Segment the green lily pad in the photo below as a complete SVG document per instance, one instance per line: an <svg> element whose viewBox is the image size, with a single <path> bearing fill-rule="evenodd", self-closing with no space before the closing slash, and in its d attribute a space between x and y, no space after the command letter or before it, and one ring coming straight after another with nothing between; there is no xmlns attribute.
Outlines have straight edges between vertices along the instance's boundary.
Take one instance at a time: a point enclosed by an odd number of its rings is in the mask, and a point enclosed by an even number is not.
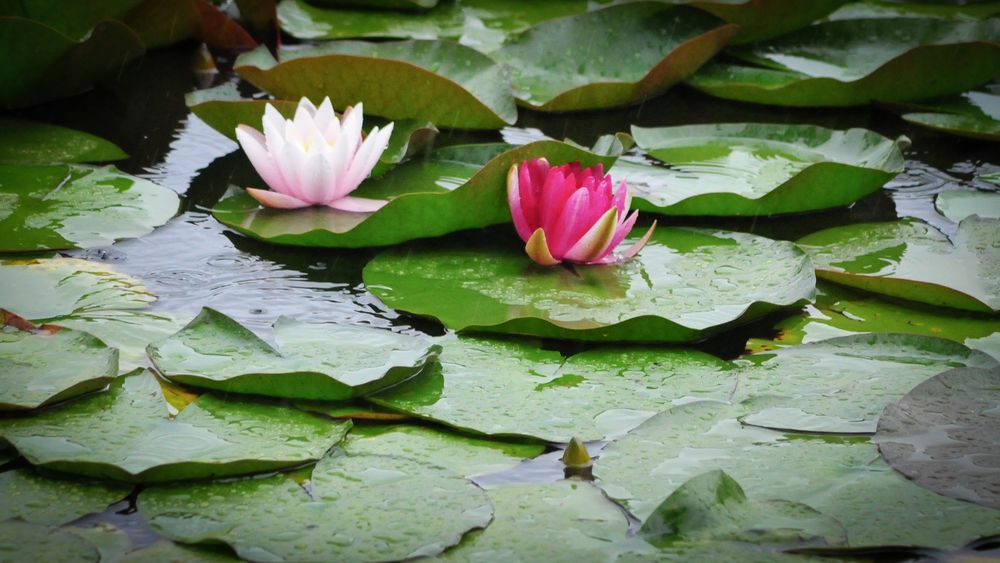
<svg viewBox="0 0 1000 563"><path fill-rule="evenodd" d="M277 8L282 30L299 39L340 39L364 37L377 38L452 39L483 52L494 51L513 34L526 30L531 26L545 20L581 13L588 9L588 2L581 0L553 0L525 5L512 4L503 0L453 0L441 3L429 10L418 12L362 9L349 6L318 5L301 0L283 0Z"/></svg>
<svg viewBox="0 0 1000 563"><path fill-rule="evenodd" d="M472 437L422 426L405 425L355 426L341 447L351 455L399 455L424 463L446 468L466 477L498 472L514 467L526 459L533 458L544 452L545 448L543 444L507 442Z"/></svg>
<svg viewBox="0 0 1000 563"><path fill-rule="evenodd" d="M817 297L813 304L803 312L782 320L774 328L779 332L775 340L751 340L750 350L768 350L774 347L808 343L858 333L900 333L947 338L961 343L970 348L988 352L1000 361L1000 354L993 353L979 341L992 335L1000 336L1000 320L979 315L910 302L903 304L887 300L870 293L862 292L820 280L817 286Z"/></svg>
<svg viewBox="0 0 1000 563"><path fill-rule="evenodd" d="M736 44L753 43L780 36L800 28L828 14L843 4L844 0L814 0L810 2L797 2L793 0L672 0L676 3L687 4L708 12L730 23L739 24L740 30L732 42Z"/></svg>
<svg viewBox="0 0 1000 563"><path fill-rule="evenodd" d="M928 18L873 18L833 21L816 24L772 41L734 52L737 56L760 66L717 63L708 65L689 79L689 84L702 91L721 98L783 106L843 106L862 105L873 101L896 102L945 96L967 91L988 81L1000 73L1000 21L993 19L981 21L952 21ZM956 65L958 59L966 64Z"/></svg>
<svg viewBox="0 0 1000 563"><path fill-rule="evenodd" d="M58 319L59 326L89 333L98 338L110 347L117 349L119 353L119 373L127 373L139 368L145 368L153 366L145 350L150 343L165 339L183 328L190 316L181 317L169 314L154 313L146 311L124 311L98 313L77 315Z"/></svg>
<svg viewBox="0 0 1000 563"><path fill-rule="evenodd" d="M301 322L281 316L274 325L275 348L232 319L210 308L203 308L200 314L179 332L161 341L148 345L148 353L158 372L174 382L221 391L303 399L344 400L371 393L406 380L421 371L427 363L435 359L440 348L427 339L369 327Z"/></svg>
<svg viewBox="0 0 1000 563"><path fill-rule="evenodd" d="M22 107L77 94L90 89L98 79L118 73L124 64L144 53L145 48L139 37L123 23L110 20L100 22L79 38L73 38L44 23L26 18L0 16L0 52L5 53L6 62L0 69L0 107Z"/></svg>
<svg viewBox="0 0 1000 563"><path fill-rule="evenodd" d="M935 206L942 215L955 222L960 222L969 216L976 215L982 218L993 219L1000 219L1000 193L995 192L954 190L950 190L938 194L935 200Z"/></svg>
<svg viewBox="0 0 1000 563"><path fill-rule="evenodd" d="M433 237L464 229L478 228L510 221L505 185L507 173L512 164L544 156L553 164L580 161L583 167L601 163L608 169L617 157L599 155L563 142L544 140L517 147L500 144L462 145L437 150L427 159L406 162L380 177L363 183L353 195L391 201L374 213L345 212L323 207L313 207L290 211L265 209L241 189L231 188L213 210L214 218L246 235L271 243L319 247L360 247L390 245L417 238Z"/></svg>
<svg viewBox="0 0 1000 563"><path fill-rule="evenodd" d="M109 141L81 131L48 124L13 118L3 117L0 121L0 163L11 164L76 163L120 160L129 156L118 147Z"/></svg>
<svg viewBox="0 0 1000 563"><path fill-rule="evenodd" d="M962 221L952 243L941 233L927 224L910 220L885 223L857 224L830 228L804 237L797 242L814 259L818 277L881 294L924 303L979 312L994 313L1000 311L1000 221L971 217Z"/></svg>
<svg viewBox="0 0 1000 563"><path fill-rule="evenodd" d="M181 543L225 543L232 547L241 558L262 561L391 561L423 556L430 557L457 543L465 532L488 525L493 509L484 492L468 481L447 470L400 457L334 454L319 461L312 473L311 486L308 491L284 475L245 480L146 489L137 500L140 512L153 529Z"/></svg>
<svg viewBox="0 0 1000 563"><path fill-rule="evenodd" d="M7 520L17 518L30 523L56 526L69 523L86 515L103 512L106 507L126 497L131 492L131 487L99 482L75 481L45 477L27 469L16 469L0 473L0 520Z"/></svg>
<svg viewBox="0 0 1000 563"><path fill-rule="evenodd" d="M894 468L922 487L943 495L994 508L1000 508L1000 494L996 478L1000 470L1000 446L996 439L996 431L1000 422L1000 368L986 369L966 368L946 371L916 386L897 403L888 405L880 419L875 440L883 457Z"/></svg>
<svg viewBox="0 0 1000 563"><path fill-rule="evenodd" d="M742 487L722 470L713 470L694 477L675 490L643 523L636 535L654 545L668 548L678 543L742 542L757 544L776 544L789 547L806 545L834 546L846 543L846 532L838 521L803 504L784 500L749 501Z"/></svg>
<svg viewBox="0 0 1000 563"><path fill-rule="evenodd" d="M992 1L982 1L966 4L943 2L906 2L894 0L862 0L864 1L850 3L840 8L829 16L830 20L849 19L863 19L879 17L893 18L898 17L929 17L949 19L980 19L992 16L1000 13L1000 2Z"/></svg>
<svg viewBox="0 0 1000 563"><path fill-rule="evenodd" d="M609 501L599 489L588 483L574 480L558 482L497 487L487 492L495 507L495 518L484 531L471 533L462 543L444 553L440 560L449 562L468 561L533 561L543 553L545 560L555 562L590 561L614 561L617 556L640 542L626 540L628 521L618 506Z"/></svg>
<svg viewBox="0 0 1000 563"><path fill-rule="evenodd" d="M635 259L611 266L541 267L532 263L518 241L471 246L457 242L425 247L413 246L389 250L377 256L364 269L364 281L371 291L392 308L434 317L453 330L502 332L581 340L686 342L698 340L787 306L799 304L813 295L815 280L809 259L794 245L743 233L660 227Z"/></svg>
<svg viewBox="0 0 1000 563"><path fill-rule="evenodd" d="M0 307L32 321L50 321L71 315L96 314L114 311L141 309L156 299L137 279L114 271L109 265L80 259L62 257L37 259L0 259Z"/></svg>
<svg viewBox="0 0 1000 563"><path fill-rule="evenodd" d="M737 26L729 25L703 12L690 8L639 2L616 6L537 24L490 55L509 67L515 97L526 106L542 111L570 111L606 108L633 104L657 95L689 76L719 51L738 30Z"/></svg>
<svg viewBox="0 0 1000 563"><path fill-rule="evenodd" d="M646 519L660 503L690 479L708 471L720 469L739 482L750 501L783 500L802 503L841 522L847 530L847 547L920 546L945 549L962 547L974 539L995 534L1000 527L1000 511L947 498L917 486L882 463L874 446L867 439L825 435L785 434L771 430L741 426L735 417L742 413L739 407L713 402L698 402L676 407L653 418L605 448L593 466L597 484L639 518Z"/></svg>
<svg viewBox="0 0 1000 563"><path fill-rule="evenodd" d="M901 115L906 121L944 132L972 138L994 141L1000 140L1000 89L991 92L971 91L954 98L947 98L942 100L907 104L917 110Z"/></svg>
<svg viewBox="0 0 1000 563"><path fill-rule="evenodd" d="M104 388L118 375L118 352L88 333L47 325L34 330L18 330L13 327L0 327L0 379L4 383L0 388L0 412L35 409Z"/></svg>
<svg viewBox="0 0 1000 563"><path fill-rule="evenodd" d="M878 416L886 405L899 399L916 385L942 371L956 367L991 368L1000 364L989 355L971 350L960 344L944 339L902 334L871 334L848 336L746 356L741 362L740 384L733 400L740 401L749 414L740 418L743 423L781 430L839 433L875 433Z"/></svg>
<svg viewBox="0 0 1000 563"><path fill-rule="evenodd" d="M131 540L125 532L108 524L101 523L87 528L77 527L69 527L64 529L84 539L98 550L101 562L107 562L116 563L121 561L132 548Z"/></svg>
<svg viewBox="0 0 1000 563"><path fill-rule="evenodd" d="M21 561L84 562L96 563L101 559L98 548L80 536L68 530L23 522L16 520L0 521L0 551L3 555L4 561L17 562Z"/></svg>
<svg viewBox="0 0 1000 563"><path fill-rule="evenodd" d="M5 204L0 213L0 252L33 252L44 250L79 248L108 245L118 239L143 236L167 221L178 211L179 199L175 192L148 181L125 174L112 167L99 168L81 165L0 165L0 200Z"/></svg>
<svg viewBox="0 0 1000 563"><path fill-rule="evenodd" d="M390 119L414 119L431 122L443 128L496 129L515 122L517 113L504 72L496 62L475 50L449 42L413 40L387 43L371 43L356 41L332 42L313 47L279 50L279 63L264 46L240 56L235 63L235 69L243 78L280 99L296 100L303 96L317 100L329 95L338 109L362 101L366 112Z"/></svg>
<svg viewBox="0 0 1000 563"><path fill-rule="evenodd" d="M736 380L727 363L697 351L642 348L596 350L575 355L564 361L558 353L539 349L520 342L461 337L442 343L444 349L438 363L410 381L367 398L374 403L463 430L494 436L525 436L553 442L567 442L574 437L584 440L600 440L622 434L670 405L697 398L727 399L733 391Z"/></svg>
<svg viewBox="0 0 1000 563"><path fill-rule="evenodd" d="M192 563L233 563L242 561L225 548L217 546L190 546L178 544L170 541L159 541L144 548L133 551L128 554L122 559L120 563L143 563L154 562L173 563L177 562Z"/></svg>
<svg viewBox="0 0 1000 563"><path fill-rule="evenodd" d="M156 378L147 371L134 375L117 377L107 392L29 417L0 420L0 435L34 465L76 474L134 482L154 482L236 475L287 468L318 459L344 436L350 427L350 423L336 424L294 409L253 402L235 402L204 394L174 417L168 417L168 409Z"/></svg>
<svg viewBox="0 0 1000 563"><path fill-rule="evenodd" d="M611 172L617 180L627 180L635 199L634 208L669 215L722 215L753 216L806 212L848 205L873 192L903 171L902 138L895 142L865 129L837 131L815 126L776 124L714 124L656 128L631 127L637 145L659 161L648 166L621 159Z"/></svg>

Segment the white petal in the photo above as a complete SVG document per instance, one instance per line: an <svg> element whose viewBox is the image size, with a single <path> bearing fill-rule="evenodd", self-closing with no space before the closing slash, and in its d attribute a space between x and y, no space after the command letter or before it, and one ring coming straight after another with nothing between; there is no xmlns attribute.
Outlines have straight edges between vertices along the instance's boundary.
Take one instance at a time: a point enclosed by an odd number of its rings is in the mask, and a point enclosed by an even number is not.
<svg viewBox="0 0 1000 563"><path fill-rule="evenodd" d="M338 199L346 195L354 189L356 185L349 185L347 176L351 162L348 144L339 142L325 150L326 158L327 170L326 170L328 186L326 192L329 196L327 202Z"/></svg>
<svg viewBox="0 0 1000 563"><path fill-rule="evenodd" d="M315 113L314 118L317 128L321 131L325 132L328 128L331 122L338 122L338 131L339 129L339 121L336 117L331 101L329 97L325 97Z"/></svg>
<svg viewBox="0 0 1000 563"><path fill-rule="evenodd" d="M372 212L376 211L387 204L388 200L373 199L348 196L333 201L327 204L330 207L344 211L359 212Z"/></svg>
<svg viewBox="0 0 1000 563"><path fill-rule="evenodd" d="M345 111L341 120L341 137L337 142L347 142L349 146L348 154L352 156L357 151L362 139L363 111L363 104L359 102L356 106Z"/></svg>
<svg viewBox="0 0 1000 563"><path fill-rule="evenodd" d="M326 202L333 193L328 193L324 171L325 164L323 151L318 148L316 150L304 151L305 157L301 167L298 171L299 179L299 189L303 200L313 203Z"/></svg>
<svg viewBox="0 0 1000 563"><path fill-rule="evenodd" d="M265 107L265 112L262 121L265 133L266 134L269 126L283 136L284 135L285 119L283 115L271 104L267 103Z"/></svg>
<svg viewBox="0 0 1000 563"><path fill-rule="evenodd" d="M314 116L317 110L316 106L306 97L302 96L299 101L296 112L296 118L300 110L308 113L310 117Z"/></svg>
<svg viewBox="0 0 1000 563"><path fill-rule="evenodd" d="M260 132L246 125L239 125L236 130L236 135L239 142L251 163L266 184L278 193L288 193L287 185L273 157L268 151L265 138Z"/></svg>
<svg viewBox="0 0 1000 563"><path fill-rule="evenodd" d="M247 193L260 203L266 207L278 209L295 209L309 206L310 204L292 196L272 191L255 189L256 188L247 188Z"/></svg>
<svg viewBox="0 0 1000 563"><path fill-rule="evenodd" d="M281 153L276 155L276 163L287 183L287 194L312 204L312 203L322 203L311 199L303 188L302 180L302 172L307 165L307 156L304 150L298 144L289 142L285 144Z"/></svg>
<svg viewBox="0 0 1000 563"><path fill-rule="evenodd" d="M343 187L350 186L347 193L354 190L368 176L386 147L392 131L392 123L384 129L380 131L377 127L372 130L355 155L346 174Z"/></svg>

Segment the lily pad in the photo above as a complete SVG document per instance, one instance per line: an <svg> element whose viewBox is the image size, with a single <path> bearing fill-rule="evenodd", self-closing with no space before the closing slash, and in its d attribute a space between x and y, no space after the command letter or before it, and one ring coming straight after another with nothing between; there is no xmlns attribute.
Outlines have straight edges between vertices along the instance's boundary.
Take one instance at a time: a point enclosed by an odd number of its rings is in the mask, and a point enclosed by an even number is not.
<svg viewBox="0 0 1000 563"><path fill-rule="evenodd" d="M312 47L280 50L277 61L264 46L239 57L234 68L243 78L280 99L296 100L303 96L317 100L329 95L338 109L362 101L367 112L390 119L414 119L431 122L443 128L496 129L515 122L517 113L504 72L496 62L475 50L449 42L412 40L399 42L373 43L354 41L331 42Z"/></svg>
<svg viewBox="0 0 1000 563"><path fill-rule="evenodd" d="M1000 364L990 356L949 340L913 335L871 334L848 336L746 356L741 362L740 384L733 400L741 401L748 414L740 418L744 423L782 430L837 433L875 433L878 416L886 405L897 400L916 385L942 371L956 367L992 368Z"/></svg>
<svg viewBox="0 0 1000 563"><path fill-rule="evenodd" d="M101 523L88 527L68 527L64 529L86 540L98 550L101 562L117 563L121 561L132 548L131 540L125 532L106 523Z"/></svg>
<svg viewBox="0 0 1000 563"><path fill-rule="evenodd" d="M906 121L944 132L977 139L1000 141L1000 88L993 87L993 91L971 91L954 98L911 104L917 111L902 114Z"/></svg>
<svg viewBox="0 0 1000 563"><path fill-rule="evenodd" d="M82 37L73 38L44 23L26 18L0 16L0 52L5 53L6 62L0 69L0 107L22 107L77 94L90 89L97 80L120 71L125 64L144 53L146 49L139 37L123 23L111 20L99 22Z"/></svg>
<svg viewBox="0 0 1000 563"><path fill-rule="evenodd" d="M741 426L735 417L742 413L739 407L713 402L698 402L675 407L653 418L605 448L593 467L598 485L641 519L647 519L661 502L691 478L708 471L723 470L739 483L750 501L781 500L803 503L841 522L847 530L847 547L912 546L958 548L977 538L995 534L1000 527L1000 511L947 498L917 486L882 463L875 448L866 438L851 438L827 435L785 434L770 430Z"/></svg>
<svg viewBox="0 0 1000 563"><path fill-rule="evenodd" d="M109 141L81 131L48 124L13 118L3 117L0 121L0 163L11 164L76 163L120 160L129 156L118 147Z"/></svg>
<svg viewBox="0 0 1000 563"><path fill-rule="evenodd" d="M0 252L33 252L44 250L79 248L108 245L118 239L143 236L167 221L178 211L179 199L175 192L148 181L125 174L112 167L99 168L80 165L0 165L0 200L5 204L0 213Z"/></svg>
<svg viewBox="0 0 1000 563"><path fill-rule="evenodd" d="M105 483L59 479L42 476L31 470L25 469L16 469L0 473L0 497L3 501L0 505L0 520L7 520L17 518L30 523L56 526L69 523L86 515L103 512L108 506L126 497L131 492L131 487Z"/></svg>
<svg viewBox="0 0 1000 563"><path fill-rule="evenodd" d="M1000 368L986 369L966 368L946 371L918 385L897 403L887 406L880 420L875 440L882 455L891 466L921 486L943 495L994 508L1000 508L1000 490L997 486L997 477L1000 473L1000 448L995 433L1000 424Z"/></svg>
<svg viewBox="0 0 1000 563"><path fill-rule="evenodd" d="M0 521L0 549L5 561L90 562L96 563L101 559L98 548L80 536L68 530L23 522L16 520Z"/></svg>
<svg viewBox="0 0 1000 563"><path fill-rule="evenodd" d="M118 377L107 392L29 417L0 420L0 436L15 447L33 465L76 474L134 482L156 482L247 474L291 467L319 459L347 433L350 423L336 424L294 409L253 402L234 402L204 394L173 418L168 417L168 410L157 379L147 371L133 375Z"/></svg>
<svg viewBox="0 0 1000 563"><path fill-rule="evenodd" d="M542 111L569 111L605 108L634 104L659 94L689 76L718 52L738 30L738 26L728 24L699 10L650 2L635 2L537 24L490 55L509 67L515 97L526 106Z"/></svg>
<svg viewBox="0 0 1000 563"><path fill-rule="evenodd" d="M567 442L574 437L587 441L621 435L656 413L693 398L727 399L734 390L736 378L726 362L694 350L628 349L596 350L575 355L564 361L558 353L539 349L520 342L461 337L442 343L444 349L438 363L410 381L367 398L374 403L463 430L494 436L525 436L553 442Z"/></svg>
<svg viewBox="0 0 1000 563"><path fill-rule="evenodd" d="M927 224L910 220L885 223L857 224L831 228L804 237L797 242L814 259L819 277L842 284L894 297L935 305L988 313L1000 312L1000 221L971 217L962 221L952 244L946 236Z"/></svg>
<svg viewBox="0 0 1000 563"><path fill-rule="evenodd" d="M394 561L422 556L430 557L457 543L465 532L488 525L493 509L484 492L468 481L447 470L400 457L334 454L318 461L308 491L284 475L245 480L146 489L137 500L140 512L153 529L181 543L226 543L243 559L262 561ZM202 503L192 503L192 499L204 499Z"/></svg>
<svg viewBox="0 0 1000 563"><path fill-rule="evenodd" d="M960 222L969 216L976 215L981 218L994 219L1000 219L1000 193L996 192L956 190L949 190L938 194L935 200L935 206L942 215L955 222Z"/></svg>
<svg viewBox="0 0 1000 563"><path fill-rule="evenodd" d="M158 371L173 382L222 391L304 399L344 400L371 393L413 377L436 357L440 348L427 339L369 327L301 322L281 316L274 325L275 348L232 319L210 308L204 308L199 315L180 331L166 339L149 345L148 353Z"/></svg>
<svg viewBox="0 0 1000 563"><path fill-rule="evenodd" d="M698 340L788 306L799 304L813 295L815 280L809 259L794 245L743 233L684 228L658 228L644 248L633 260L610 266L543 267L535 265L524 252L519 241L471 246L457 242L425 247L413 246L389 250L377 256L364 269L364 281L371 291L392 308L434 317L453 330L501 332L580 340L688 342Z"/></svg>
<svg viewBox="0 0 1000 563"><path fill-rule="evenodd" d="M379 178L365 182L354 194L359 197L391 200L388 204L373 213L346 212L327 208L314 207L291 211L265 209L241 189L232 187L212 211L216 219L244 234L271 243L318 247L360 247L390 245L417 238L433 237L465 229L478 228L510 221L505 184L507 172L512 164L545 156L553 164L580 161L583 167L601 163L608 169L617 157L596 154L563 142L544 140L517 147L500 144L462 145L438 149L426 160L405 162Z"/></svg>
<svg viewBox="0 0 1000 563"><path fill-rule="evenodd" d="M656 546L669 547L682 543L737 542L759 544L775 544L787 547L816 546L834 546L846 543L846 532L838 521L804 504L783 500L749 501L742 487L722 470L713 470L694 477L675 490L642 524L637 536Z"/></svg>
<svg viewBox="0 0 1000 563"><path fill-rule="evenodd" d="M18 330L11 326L0 326L0 385L0 412L35 409L104 388L118 375L118 352L90 334L51 325L46 325L32 330Z"/></svg>
<svg viewBox="0 0 1000 563"><path fill-rule="evenodd" d="M159 541L146 547L131 552L122 559L121 563L175 562L194 563L234 563L242 561L225 548L216 546L188 546L168 541Z"/></svg>
<svg viewBox="0 0 1000 563"><path fill-rule="evenodd" d="M626 180L632 191L637 209L669 215L759 216L812 211L848 205L875 191L902 171L904 138L894 141L864 129L837 131L815 126L778 124L748 124L698 125L656 128L632 127L632 134L638 146L660 162L644 165L621 159L611 172L617 180Z"/></svg>
<svg viewBox="0 0 1000 563"><path fill-rule="evenodd" d="M1000 72L1000 21L993 19L981 21L952 21L928 18L873 18L832 21L816 24L769 42L734 52L737 56L759 66L718 63L707 65L689 80L689 84L702 91L721 98L783 106L843 106L862 105L874 101L895 102L932 98L961 93L987 82ZM954 65L959 60L967 64Z"/></svg>
<svg viewBox="0 0 1000 563"><path fill-rule="evenodd" d="M351 455L399 455L424 463L446 468L466 477L498 472L514 467L526 459L535 457L544 452L545 446L541 444L508 442L472 437L422 426L406 425L389 425L385 426L362 426L354 427L341 447Z"/></svg>
<svg viewBox="0 0 1000 563"><path fill-rule="evenodd" d="M690 5L710 13L730 23L739 24L740 30L732 42L734 44L753 43L780 36L800 28L828 14L843 4L844 0L815 0L808 2L798 2L794 0L672 0L676 3Z"/></svg>
<svg viewBox="0 0 1000 563"><path fill-rule="evenodd" d="M34 259L0 259L0 307L32 321L49 321L70 315L95 314L113 311L141 309L156 299L137 279L117 272L106 264L73 258L59 258Z"/></svg>
<svg viewBox="0 0 1000 563"><path fill-rule="evenodd" d="M440 3L431 9L418 12L398 10L394 11L366 9L368 2L364 2L365 7L321 5L300 0L283 0L278 7L278 15L283 31L300 39L340 39L364 37L375 38L450 39L483 52L494 51L513 34L526 30L531 26L545 20L580 13L588 9L586 0L549 0L537 3L520 5L500 0L452 0Z"/></svg>
<svg viewBox="0 0 1000 563"><path fill-rule="evenodd" d="M179 316L143 311L131 311L125 310L77 315L61 318L57 321L60 326L91 334L119 352L119 373L127 373L139 368L144 368L153 366L145 350L150 343L165 339L183 328L190 315Z"/></svg>
<svg viewBox="0 0 1000 563"><path fill-rule="evenodd" d="M829 16L830 20L845 19L862 19L878 17L929 17L951 19L980 19L992 16L1000 13L1000 2L992 1L982 1L970 3L929 2L888 0L865 0L858 2L848 3Z"/></svg>

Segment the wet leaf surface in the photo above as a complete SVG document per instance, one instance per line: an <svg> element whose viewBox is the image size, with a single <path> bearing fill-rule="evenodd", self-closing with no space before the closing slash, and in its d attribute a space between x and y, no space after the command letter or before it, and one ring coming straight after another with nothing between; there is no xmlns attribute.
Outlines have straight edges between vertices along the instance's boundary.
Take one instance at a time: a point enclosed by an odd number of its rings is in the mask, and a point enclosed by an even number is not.
<svg viewBox="0 0 1000 563"><path fill-rule="evenodd" d="M56 526L69 523L86 515L104 511L106 507L126 497L131 492L131 487L93 481L85 481L53 478L41 475L29 469L14 469L0 472L0 497L3 501L0 505L0 520L7 520L17 518L29 523Z"/></svg>
<svg viewBox="0 0 1000 563"><path fill-rule="evenodd" d="M1000 219L1000 192L950 190L937 195L935 199L935 206L939 212L951 220L957 223L973 215L988 219Z"/></svg>
<svg viewBox="0 0 1000 563"><path fill-rule="evenodd" d="M13 164L70 163L112 161L128 157L119 147L108 141L81 131L43 123L14 118L4 117L0 119L0 163Z"/></svg>
<svg viewBox="0 0 1000 563"><path fill-rule="evenodd" d="M0 521L0 551L6 561L34 561L99 562L100 553L97 547L78 535L64 529L32 524L16 520ZM28 537L32 541L25 541Z"/></svg>

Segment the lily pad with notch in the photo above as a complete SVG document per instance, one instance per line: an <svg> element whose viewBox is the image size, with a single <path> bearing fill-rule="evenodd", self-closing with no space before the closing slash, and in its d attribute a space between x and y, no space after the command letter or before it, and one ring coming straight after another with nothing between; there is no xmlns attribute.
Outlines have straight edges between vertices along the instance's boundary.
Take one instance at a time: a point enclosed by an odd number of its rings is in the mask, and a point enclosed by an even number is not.
<svg viewBox="0 0 1000 563"><path fill-rule="evenodd" d="M828 14L843 4L844 0L816 0L806 3L789 0L672 0L673 3L689 5L710 13L723 20L740 26L740 30L731 44L740 44L755 43L783 35L803 27Z"/></svg>
<svg viewBox="0 0 1000 563"><path fill-rule="evenodd" d="M105 139L80 131L50 124L3 116L0 120L0 163L13 164L73 163L96 162L120 160L129 156L118 147Z"/></svg>
<svg viewBox="0 0 1000 563"><path fill-rule="evenodd" d="M718 216L753 216L808 212L848 205L876 190L904 170L902 150L908 143L904 137L893 141L871 131L858 128L841 131L806 125L732 123L654 128L632 127L632 134L638 146L658 161L648 165L621 158L611 172L617 180L626 180L634 195L635 208L667 215Z"/></svg>
<svg viewBox="0 0 1000 563"><path fill-rule="evenodd" d="M30 523L57 526L69 523L89 514L100 514L109 506L128 496L133 487L104 482L62 479L42 475L30 469L14 469L0 473L0 496L5 500L0 507L0 520L18 519Z"/></svg>
<svg viewBox="0 0 1000 563"><path fill-rule="evenodd" d="M157 370L170 380L182 384L222 391L301 399L346 400L397 384L415 375L436 358L440 348L429 339L396 333L378 328L324 323L305 323L283 316L275 322L273 335L278 347L273 347L237 322L213 309L203 308L200 314L176 334L148 346L148 353Z"/></svg>

